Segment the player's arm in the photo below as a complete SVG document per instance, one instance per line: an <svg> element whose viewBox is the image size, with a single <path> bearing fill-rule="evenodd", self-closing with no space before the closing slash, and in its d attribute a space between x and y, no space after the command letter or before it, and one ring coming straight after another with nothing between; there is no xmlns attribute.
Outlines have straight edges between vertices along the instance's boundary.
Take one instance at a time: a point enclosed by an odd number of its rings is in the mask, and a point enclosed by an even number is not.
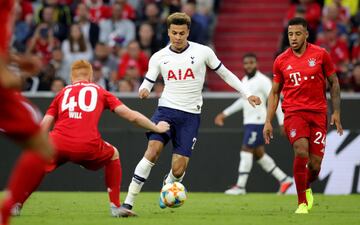
<svg viewBox="0 0 360 225"><path fill-rule="evenodd" d="M241 110L242 110L244 102L245 101L241 98L239 98L239 99L225 109L215 117L214 123L219 126L223 126L225 118Z"/></svg>
<svg viewBox="0 0 360 225"><path fill-rule="evenodd" d="M151 90L153 87L160 70L159 69L159 60L157 57L156 52L155 55L152 56L149 61L149 66L148 70L140 87L139 88L139 95L140 99L147 98L150 94Z"/></svg>
<svg viewBox="0 0 360 225"><path fill-rule="evenodd" d="M282 88L282 84L277 82L273 82L272 87L269 94L268 99L267 112L266 119L263 131L264 138L266 144L269 144L271 139L273 138L273 129L271 123L275 115L276 110L277 110L280 98L280 93Z"/></svg>
<svg viewBox="0 0 360 225"><path fill-rule="evenodd" d="M330 76L327 77L327 79L329 83L330 89L330 93L332 105L333 112L331 116L330 124L333 125L335 124L337 131L338 134L342 135L343 133L343 129L341 124L340 113L340 104L341 100L340 95L340 88L337 76L335 73Z"/></svg>
<svg viewBox="0 0 360 225"><path fill-rule="evenodd" d="M49 132L50 130L53 126L55 119L55 117L51 115L46 114L43 119L41 123L42 130L45 132Z"/></svg>
<svg viewBox="0 0 360 225"><path fill-rule="evenodd" d="M155 124L145 116L142 114L129 108L123 104L121 104L114 109L114 112L119 116L143 128L159 133L163 133L169 130L170 126L167 122L161 121L157 124Z"/></svg>

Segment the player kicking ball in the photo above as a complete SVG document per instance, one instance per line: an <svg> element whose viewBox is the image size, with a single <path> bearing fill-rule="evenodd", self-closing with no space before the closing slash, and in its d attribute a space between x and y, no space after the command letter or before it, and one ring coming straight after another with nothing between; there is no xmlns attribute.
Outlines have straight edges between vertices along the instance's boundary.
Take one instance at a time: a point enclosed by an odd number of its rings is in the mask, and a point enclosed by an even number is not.
<svg viewBox="0 0 360 225"><path fill-rule="evenodd" d="M122 175L119 153L115 147L102 139L98 129L98 123L102 112L106 109L110 110L120 117L129 121L141 127L156 133L162 133L169 130L169 124L161 120L156 124L140 113L129 108L124 104L115 96L98 85L91 82L93 72L91 64L87 61L83 60L78 60L73 63L71 69L71 78L72 84L67 86L55 97L47 111L42 121L42 128L48 132L53 125L53 130L49 133L49 138L53 142L55 149L55 156L51 164L47 165L46 172L50 172L54 170L58 167L68 162L72 162L80 165L89 170L98 170L104 167L105 177L105 183L107 188L110 201L110 210L112 216L117 217L124 214L135 215L132 211L124 208L120 208L120 190ZM12 212L19 214L22 206L29 195L18 200L16 208ZM32 191L40 184L41 179L39 179L37 185ZM46 174L44 170L42 177Z"/></svg>
<svg viewBox="0 0 360 225"><path fill-rule="evenodd" d="M225 118L238 111L243 110L243 120L245 130L244 135L243 142L240 153L240 161L238 169L238 178L236 184L231 188L225 191L225 194L236 195L246 194L246 188L247 180L253 165L253 157L264 171L271 175L278 180L280 187L278 193L283 195L291 186L294 180L286 174L278 167L273 159L269 155L265 153L264 140L262 133L266 116L266 105L263 104L256 108L254 108L244 100L240 98L216 116L214 121L216 125L223 126ZM255 54L251 53L248 53L243 56L243 66L245 73L242 83L246 84L250 91L260 97L262 102L266 102L268 94L271 89L271 80L257 69L257 58ZM276 112L277 118L282 131L283 128L283 123L284 115L279 106Z"/></svg>
<svg viewBox="0 0 360 225"><path fill-rule="evenodd" d="M152 119L155 123L162 120L167 121L170 125L170 130L162 134L151 132L147 135L149 140L147 148L143 157L137 165L131 182L129 186L128 193L122 207L128 209L132 209L134 205L136 196L140 193L142 187L148 178L152 169L159 157L164 147L170 140L173 144L171 169L164 181L165 184L182 181L191 156L197 141L198 131L200 124L200 116L202 104L202 91L206 73L206 66L212 69L224 79L228 84L234 88L254 107L261 103L259 97L251 95L247 89L237 77L224 66L209 47L186 40L189 36L191 20L189 16L184 13L173 13L167 19L168 36L171 44L157 52L150 58L149 67L144 80L139 89L139 97L143 99L148 97L158 75L162 74L165 85L164 90L159 100L158 107ZM165 207L160 198L159 204L161 208Z"/></svg>

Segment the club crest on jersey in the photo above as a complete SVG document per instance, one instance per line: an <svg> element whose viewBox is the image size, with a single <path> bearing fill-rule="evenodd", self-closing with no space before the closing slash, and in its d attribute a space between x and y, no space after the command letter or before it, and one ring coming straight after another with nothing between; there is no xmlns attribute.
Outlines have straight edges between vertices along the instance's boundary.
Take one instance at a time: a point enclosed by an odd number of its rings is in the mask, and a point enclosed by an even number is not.
<svg viewBox="0 0 360 225"><path fill-rule="evenodd" d="M290 133L290 137L294 138L296 135L296 129L291 129Z"/></svg>
<svg viewBox="0 0 360 225"><path fill-rule="evenodd" d="M311 57L308 61L309 68L310 67L314 67L316 64L316 59L312 58Z"/></svg>
<svg viewBox="0 0 360 225"><path fill-rule="evenodd" d="M184 74L181 69L175 70L170 70L168 71L167 80L186 80L192 78L190 79L195 79L194 73L193 72L191 68L187 68Z"/></svg>

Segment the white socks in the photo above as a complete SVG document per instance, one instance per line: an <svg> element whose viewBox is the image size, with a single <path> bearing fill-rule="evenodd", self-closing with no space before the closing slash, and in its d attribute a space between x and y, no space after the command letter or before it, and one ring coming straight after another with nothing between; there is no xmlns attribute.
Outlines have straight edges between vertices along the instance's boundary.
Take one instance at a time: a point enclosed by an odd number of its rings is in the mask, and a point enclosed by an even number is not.
<svg viewBox="0 0 360 225"><path fill-rule="evenodd" d="M128 193L124 202L126 204L132 205L133 207L136 196L139 194L144 183L148 177L150 173L151 169L155 164L151 162L144 157L143 157L137 165L135 169L134 175L128 189Z"/></svg>
<svg viewBox="0 0 360 225"><path fill-rule="evenodd" d="M257 161L257 162L266 172L271 174L280 182L286 180L287 176L279 167L278 168L274 161L269 155L265 153L262 158Z"/></svg>
<svg viewBox="0 0 360 225"><path fill-rule="evenodd" d="M185 171L181 176L182 177L176 178L173 174L171 169L170 171L166 178L164 182L165 182L165 184L176 182L182 182L183 179L185 175Z"/></svg>
<svg viewBox="0 0 360 225"><path fill-rule="evenodd" d="M247 182L248 176L252 168L253 162L253 154L249 152L241 151L240 153L240 157L239 170L238 168L239 174L237 182L237 186L242 187L240 188L245 188Z"/></svg>

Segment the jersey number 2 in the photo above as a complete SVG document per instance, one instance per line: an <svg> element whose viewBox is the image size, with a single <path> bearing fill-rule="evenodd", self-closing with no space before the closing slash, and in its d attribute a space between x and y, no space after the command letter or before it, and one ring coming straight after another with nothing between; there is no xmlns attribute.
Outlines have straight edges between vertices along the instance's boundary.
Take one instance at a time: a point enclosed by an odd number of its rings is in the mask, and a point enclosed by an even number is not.
<svg viewBox="0 0 360 225"><path fill-rule="evenodd" d="M93 111L96 107L98 94L96 88L94 87L88 86L90 87L85 87L81 89L78 95L78 102L75 101L75 96L71 96L69 99L69 95L72 89L72 88L65 90L63 99L61 107L62 111L64 111L69 108L69 111L74 111L75 106L79 106L79 107L82 111L89 112ZM86 105L85 101L85 97L87 92L90 92L90 104Z"/></svg>

